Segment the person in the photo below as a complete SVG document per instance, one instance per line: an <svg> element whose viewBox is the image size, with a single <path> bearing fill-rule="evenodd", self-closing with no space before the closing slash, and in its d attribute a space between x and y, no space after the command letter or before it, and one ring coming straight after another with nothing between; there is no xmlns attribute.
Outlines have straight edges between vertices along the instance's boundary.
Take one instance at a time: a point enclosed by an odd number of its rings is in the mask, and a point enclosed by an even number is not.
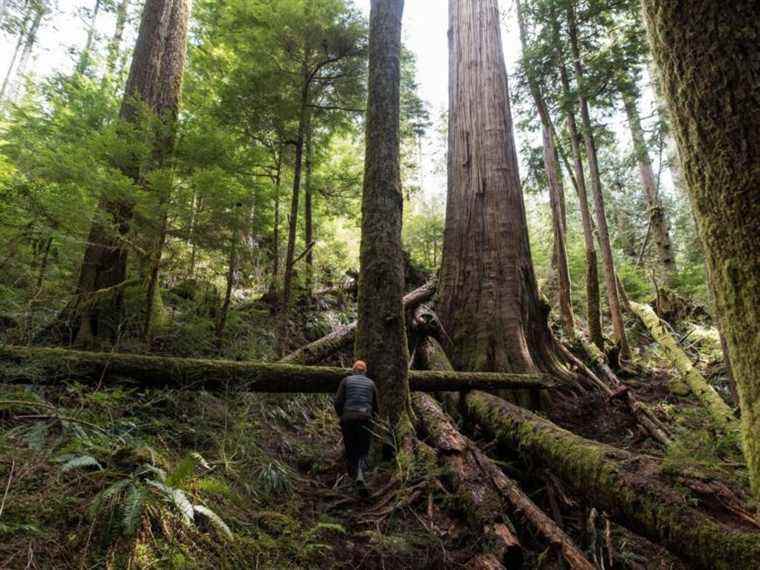
<svg viewBox="0 0 760 570"><path fill-rule="evenodd" d="M366 362L357 359L352 368L352 374L341 381L334 402L335 410L339 418L343 437L345 452L349 475L355 482L362 494L367 493L365 477L372 434L370 428L377 411L377 389L375 383L366 375L367 369Z"/></svg>

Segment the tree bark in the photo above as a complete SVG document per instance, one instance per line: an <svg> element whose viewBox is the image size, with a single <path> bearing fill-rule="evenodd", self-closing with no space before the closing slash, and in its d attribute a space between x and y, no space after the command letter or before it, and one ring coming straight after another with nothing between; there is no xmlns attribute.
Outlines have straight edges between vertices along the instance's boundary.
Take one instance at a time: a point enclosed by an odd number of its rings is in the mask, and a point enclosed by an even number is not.
<svg viewBox="0 0 760 570"><path fill-rule="evenodd" d="M240 204L236 204L234 211L234 219L230 242L230 248L227 277L226 282L225 296L216 325L216 331L217 347L221 350L224 332L231 303L232 291L233 291L238 262L238 243L240 238L239 231L239 215Z"/></svg>
<svg viewBox="0 0 760 570"><path fill-rule="evenodd" d="M71 379L96 384L107 382L113 385L136 384L144 387L193 390L271 392L335 393L341 380L351 373L350 369L283 364L150 356L106 352L88 352L51 348L35 348L7 346L0 348L0 362L16 365L0 367L0 381L28 383L44 377L44 383L65 381ZM495 390L552 389L553 383L544 376L503 373L463 373L440 371L411 371L410 375L412 390L431 392L480 389ZM20 365L32 366L45 374L24 370Z"/></svg>
<svg viewBox="0 0 760 570"><path fill-rule="evenodd" d="M351 345L354 341L357 327L357 321L348 325L342 326L329 334L281 358L279 362L286 363L313 364L321 362L336 352ZM407 314L418 306L431 298L436 291L436 283L432 281L404 296L402 302L404 309Z"/></svg>
<svg viewBox="0 0 760 570"><path fill-rule="evenodd" d="M587 309L586 316L590 339L600 350L604 350L604 343L601 322L600 297L597 254L594 239L593 223L588 201L586 181L583 165L581 147L581 137L576 121L574 108L577 104L576 97L571 91L567 69L561 49L561 42L559 34L559 23L553 15L553 34L555 45L554 55L559 68L562 87L563 103L563 111L570 138L573 159L574 181L579 200L579 206L583 231L586 267L586 291Z"/></svg>
<svg viewBox="0 0 760 570"><path fill-rule="evenodd" d="M400 79L401 25L404 0L371 0L369 51L369 70L365 164L362 201L362 228L360 254L360 272L358 288L358 323L356 331L355 353L357 357L367 361L369 374L378 384L380 415L388 423L391 436L404 437L411 427L408 423L409 400L408 367L409 359L403 302L404 288L404 262L401 241L403 200L400 173Z"/></svg>
<svg viewBox="0 0 760 570"><path fill-rule="evenodd" d="M571 284L566 251L566 224L564 208L564 192L561 169L558 162L552 121L543 96L541 81L536 78L530 63L525 60L527 51L527 30L520 2L516 0L516 5L523 55L523 66L532 96L542 124L543 146L543 158L548 182L554 239L554 256L556 256L556 270L558 275L559 287L558 295L559 309L564 331L568 338L575 337L575 326L571 298Z"/></svg>
<svg viewBox="0 0 760 570"><path fill-rule="evenodd" d="M451 340L452 364L458 369L475 370L548 371L561 368L554 350L554 340L547 324L548 305L539 296L530 253L525 212L518 170L500 31L500 22L496 0L449 0L449 122L448 191L440 288L439 316Z"/></svg>
<svg viewBox="0 0 760 570"><path fill-rule="evenodd" d="M690 3L687 11L677 5L652 0L641 0L653 54L659 70L661 85L669 108L686 182L705 251L710 285L715 296L717 312L726 338L733 372L740 398L745 453L755 496L760 499L760 337L757 330L760 319L760 254L757 245L760 226L760 129L757 94L760 87L760 54L757 49L760 27L756 0L739 0L729 3L701 0Z"/></svg>
<svg viewBox="0 0 760 570"><path fill-rule="evenodd" d="M670 475L655 458L632 453L577 436L544 419L494 396L476 391L465 397L464 411L495 437L501 449L509 448L518 452L520 456L546 466L572 491L606 513L621 525L662 545L689 562L695 568L714 569L755 568L760 556L760 536L754 523L742 522L730 506L719 505L715 516L693 507L702 502L712 504L718 487L728 490L718 484L711 486L709 479L680 474Z"/></svg>
<svg viewBox="0 0 760 570"><path fill-rule="evenodd" d="M636 95L626 91L621 91L622 97L638 163L641 182L644 189L649 210L650 225L657 250L659 263L664 283L671 288L676 269L675 260L667 222L661 198L658 193L656 182L637 105Z"/></svg>
<svg viewBox="0 0 760 570"><path fill-rule="evenodd" d="M603 264L608 301L615 340L619 344L621 357L630 359L630 351L627 341L615 280L615 270L609 234L595 143L584 82L584 73L578 37L574 0L568 4L567 13L569 37L573 57L581 116L583 134L591 181L592 195L595 203L597 235L602 252Z"/></svg>
<svg viewBox="0 0 760 570"><path fill-rule="evenodd" d="M274 215L273 243L272 248L272 290L277 292L277 282L279 278L280 266L280 199L281 187L282 165L282 154L283 150L281 147L277 152L276 169L274 181L275 188Z"/></svg>

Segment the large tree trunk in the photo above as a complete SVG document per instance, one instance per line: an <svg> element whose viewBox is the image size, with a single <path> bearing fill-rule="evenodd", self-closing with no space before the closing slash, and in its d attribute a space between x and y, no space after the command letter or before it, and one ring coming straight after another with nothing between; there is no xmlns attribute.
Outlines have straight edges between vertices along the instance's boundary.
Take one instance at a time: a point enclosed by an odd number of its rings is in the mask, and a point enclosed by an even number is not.
<svg viewBox="0 0 760 570"><path fill-rule="evenodd" d="M574 0L568 4L567 13L570 44L573 56L583 133L591 181L592 195L595 203L597 230L597 235L602 252L603 264L608 301L615 340L619 344L621 357L630 359L630 350L628 346L617 290L614 262L610 241L595 142L593 132L584 82L584 74L577 29Z"/></svg>
<svg viewBox="0 0 760 570"><path fill-rule="evenodd" d="M0 346L0 361L11 366L0 366L0 381L28 383L43 378L45 383L75 380L96 385L104 382L114 385L136 384L144 387L195 390L223 391L335 393L342 378L350 374L350 370L342 368L318 367L277 363L242 362L223 360L148 356L107 352L88 352L59 349ZM431 392L480 389L499 390L549 389L553 387L552 381L544 376L506 373L462 373L442 371L411 371L410 376L412 390Z"/></svg>
<svg viewBox="0 0 760 570"><path fill-rule="evenodd" d="M657 186L637 105L636 95L623 90L622 97L638 163L641 181L644 188L648 206L651 230L653 234L662 275L667 286L672 286L672 281L676 271L675 260L666 217L661 198L658 193Z"/></svg>
<svg viewBox="0 0 760 570"><path fill-rule="evenodd" d="M168 28L161 64L160 81L161 88L156 105L156 112L161 119L160 128L154 148L154 168L165 167L174 149L176 140L176 124L179 111L187 48L187 37L190 11L189 0L173 0L173 6L169 17ZM168 230L168 206L171 196L171 188L162 187L156 190L161 194L158 199L159 207L158 234L155 238L151 253L150 271L146 296L145 320L143 332L146 339L150 338L153 313L156 297L160 294L158 281L162 254Z"/></svg>
<svg viewBox="0 0 760 570"><path fill-rule="evenodd" d="M133 212L133 203L129 199L103 196L100 200L89 234L80 273L76 298L72 306L62 316L72 321L74 335L68 340L81 344L89 344L95 339L117 340L121 323L123 288L127 272L127 249L123 241L129 231ZM126 85L120 113L121 120L135 124L139 119L140 103L155 111L161 91L160 74L168 17L174 2L170 0L148 0L145 5L129 76ZM141 181L141 166L136 159L128 159L121 166L123 172L137 183ZM96 303L92 301L93 294L102 289L111 290L112 294L101 296Z"/></svg>
<svg viewBox="0 0 760 570"><path fill-rule="evenodd" d="M451 341L452 362L456 369L529 371L558 368L553 349L554 341L547 324L548 306L539 296L532 263L513 135L506 74L500 32L500 22L496 0L450 0L449 75L449 122L448 193L440 287L439 315Z"/></svg>
<svg viewBox="0 0 760 570"><path fill-rule="evenodd" d="M603 510L621 525L662 545L691 563L694 568L714 569L755 568L760 557L760 536L756 525L737 515L736 500L728 489L703 477L669 473L652 457L635 454L577 436L536 415L483 392L476 391L467 396L464 403L465 412L494 436L502 449L512 449L528 460L544 465L560 478L565 485L591 504ZM708 503L716 514L711 516L693 505ZM722 499L716 502L715 498L720 492Z"/></svg>
<svg viewBox="0 0 760 570"><path fill-rule="evenodd" d="M365 166L362 202L362 227L358 292L358 320L355 349L356 356L367 361L369 375L378 382L380 416L388 421L391 435L402 434L412 426L405 425L410 404L407 374L409 359L403 303L404 287L404 261L401 242L403 200L400 173L400 77L401 23L404 0L372 0L370 19L368 101L367 114Z"/></svg>
<svg viewBox="0 0 760 570"><path fill-rule="evenodd" d="M760 251L757 244L760 233L760 117L757 94L760 89L760 53L757 48L760 37L760 21L755 0L742 0L726 3L704 0L690 2L687 11L674 4L651 0L641 0L653 53L659 70L662 89L668 104L686 182L705 251L708 273L740 398L745 452L755 495L760 498L760 337L758 330L760 319Z"/></svg>
<svg viewBox="0 0 760 570"><path fill-rule="evenodd" d="M554 56L559 68L562 87L563 103L563 112L566 118L566 123L570 138L573 157L573 166L575 186L578 195L584 241L586 268L586 289L587 309L586 316L590 339L600 350L604 350L604 343L601 323L600 296L597 255L594 239L593 223L588 201L586 181L583 165L581 147L581 136L576 122L575 111L576 101L571 91L569 78L562 51L559 34L559 24L555 16L552 23L555 46Z"/></svg>
<svg viewBox="0 0 760 570"><path fill-rule="evenodd" d="M548 183L553 226L555 267L558 275L559 287L558 295L559 309L564 331L569 339L575 336L575 322L571 300L571 285L566 252L566 223L564 207L564 192L561 169L558 162L552 121L543 96L541 81L535 77L530 62L525 61L527 50L527 30L520 2L517 0L516 5L524 63L523 67L527 78L532 96L542 124L543 144L543 157Z"/></svg>

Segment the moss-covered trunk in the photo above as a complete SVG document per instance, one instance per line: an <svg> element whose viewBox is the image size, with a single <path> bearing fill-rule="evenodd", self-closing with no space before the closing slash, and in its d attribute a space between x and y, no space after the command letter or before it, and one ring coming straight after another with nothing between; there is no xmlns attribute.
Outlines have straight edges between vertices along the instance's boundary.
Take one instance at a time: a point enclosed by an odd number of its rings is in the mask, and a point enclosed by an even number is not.
<svg viewBox="0 0 760 570"><path fill-rule="evenodd" d="M371 0L369 50L369 75L365 165L362 204L362 227L358 292L358 320L355 349L357 357L367 361L369 374L378 384L380 415L389 422L391 433L396 432L406 416L410 405L407 373L409 358L402 298L404 294L404 266L401 239L403 201L400 172L400 78L401 22L404 0Z"/></svg>
<svg viewBox="0 0 760 570"><path fill-rule="evenodd" d="M507 77L503 57L498 8L496 0L449 0L449 124L448 191L438 313L451 340L450 354L455 368L465 370L500 370L523 371L559 368L554 352L554 342L547 324L548 305L539 296L532 262L513 134Z"/></svg>
<svg viewBox="0 0 760 570"><path fill-rule="evenodd" d="M643 11L662 89L668 105L686 183L705 250L709 279L715 297L717 312L726 338L733 372L740 398L745 452L755 495L760 498L760 292L760 108L758 96L760 92L760 23L757 0L722 2L711 0L692 0L686 7L676 2L642 0Z"/></svg>
<svg viewBox="0 0 760 570"><path fill-rule="evenodd" d="M694 507L702 501L709 503L713 496L711 490L703 497L691 490L689 477L680 474L668 475L655 458L636 454L585 439L561 428L549 421L484 392L473 392L464 399L465 412L495 437L502 448L517 451L522 456L547 467L570 489L598 508L602 509L620 524L661 544L691 563L692 567L714 570L755 569L760 558L760 533L755 525L745 524L728 508L712 516ZM704 487L704 481L696 481L694 488Z"/></svg>

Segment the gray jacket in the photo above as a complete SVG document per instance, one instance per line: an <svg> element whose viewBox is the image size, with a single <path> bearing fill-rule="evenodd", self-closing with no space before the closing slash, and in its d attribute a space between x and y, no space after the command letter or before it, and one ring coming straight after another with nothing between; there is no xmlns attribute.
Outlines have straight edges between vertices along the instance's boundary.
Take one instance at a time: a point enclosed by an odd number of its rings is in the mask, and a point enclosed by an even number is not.
<svg viewBox="0 0 760 570"><path fill-rule="evenodd" d="M334 402L336 412L341 419L368 419L374 416L377 412L377 390L374 381L362 374L348 376L343 379L340 384Z"/></svg>

